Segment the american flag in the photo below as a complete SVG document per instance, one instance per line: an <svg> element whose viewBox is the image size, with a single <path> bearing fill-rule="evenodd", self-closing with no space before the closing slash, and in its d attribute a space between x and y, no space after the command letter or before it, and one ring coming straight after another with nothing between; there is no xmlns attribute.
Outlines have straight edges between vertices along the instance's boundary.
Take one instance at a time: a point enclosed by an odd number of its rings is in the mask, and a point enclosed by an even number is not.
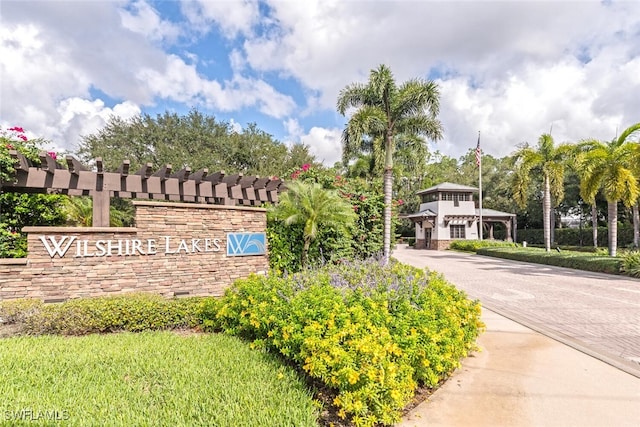
<svg viewBox="0 0 640 427"><path fill-rule="evenodd" d="M479 167L480 167L481 163L481 156L482 152L480 146L480 135L479 133L478 140L475 152L476 166Z"/></svg>

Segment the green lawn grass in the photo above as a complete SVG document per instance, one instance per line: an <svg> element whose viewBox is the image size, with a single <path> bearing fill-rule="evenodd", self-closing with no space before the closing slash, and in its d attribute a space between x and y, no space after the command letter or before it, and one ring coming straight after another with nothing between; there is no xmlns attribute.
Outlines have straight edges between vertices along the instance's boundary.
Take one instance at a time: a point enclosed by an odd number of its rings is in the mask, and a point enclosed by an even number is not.
<svg viewBox="0 0 640 427"><path fill-rule="evenodd" d="M293 370L285 366L268 354L250 349L247 344L233 337L215 334L181 334L166 331L162 332L124 333L75 337L47 336L22 336L0 339L0 425L138 426L317 426L317 410L310 393Z"/></svg>

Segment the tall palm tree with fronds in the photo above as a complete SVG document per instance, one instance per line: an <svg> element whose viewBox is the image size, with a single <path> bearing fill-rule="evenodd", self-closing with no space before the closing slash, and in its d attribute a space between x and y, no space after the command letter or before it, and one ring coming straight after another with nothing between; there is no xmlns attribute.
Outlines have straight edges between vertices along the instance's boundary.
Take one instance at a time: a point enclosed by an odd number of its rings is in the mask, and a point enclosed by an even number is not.
<svg viewBox="0 0 640 427"><path fill-rule="evenodd" d="M638 168L638 145L632 142L632 137L640 131L640 122L624 130L619 137L607 143L593 139L582 141L578 146L580 151L579 162L579 169L581 177L581 196L591 203L595 198L596 193L600 190L607 201L608 221L608 238L609 256L617 256L617 208L618 202L623 202L627 208L635 204L640 194L640 190L636 173Z"/></svg>
<svg viewBox="0 0 640 427"><path fill-rule="evenodd" d="M342 232L347 233L356 220L356 215L351 204L340 196L335 190L324 189L319 183L307 183L300 181L293 181L287 185L287 189L280 197L278 204L272 207L270 214L282 221L287 225L303 224L303 250L301 256L301 265L306 267L308 260L308 254L311 244L316 238L321 228L332 228Z"/></svg>
<svg viewBox="0 0 640 427"><path fill-rule="evenodd" d="M431 80L412 79L397 85L389 67L382 65L371 71L367 84L353 83L342 89L338 98L337 109L343 116L352 108L357 109L350 118L342 134L343 160L345 164L355 155L364 152L370 153L374 159L384 159L383 173L384 185L384 258L385 262L389 259L391 243L391 207L392 197L394 154L397 147L418 142L421 146L425 146L428 139L437 140L442 137L442 125L437 118L439 111L439 90L437 84Z"/></svg>
<svg viewBox="0 0 640 427"><path fill-rule="evenodd" d="M640 181L640 123L638 123L627 129L632 131L628 133L625 140L631 142L634 138L636 143L633 155L632 164L635 165L634 171L638 180ZM633 229L633 244L636 249L640 246L640 214L639 210L640 201L637 201L632 207Z"/></svg>
<svg viewBox="0 0 640 427"><path fill-rule="evenodd" d="M526 145L520 149L514 154L516 162L513 183L514 197L517 204L524 207L528 197L528 191L532 176L542 176L543 184L543 228L545 247L550 252L551 242L551 222L552 196L556 204L563 200L564 194L564 176L567 163L574 149L572 145L564 143L556 146L551 134L544 134L539 137L537 148L533 148Z"/></svg>

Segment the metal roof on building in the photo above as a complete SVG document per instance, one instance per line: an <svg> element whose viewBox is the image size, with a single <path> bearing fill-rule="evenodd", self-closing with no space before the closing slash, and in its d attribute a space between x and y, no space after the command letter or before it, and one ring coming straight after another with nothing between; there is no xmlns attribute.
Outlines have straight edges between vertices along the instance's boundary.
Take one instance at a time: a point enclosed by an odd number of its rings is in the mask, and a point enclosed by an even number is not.
<svg viewBox="0 0 640 427"><path fill-rule="evenodd" d="M436 215L438 214L430 209L427 209L422 211L408 215L405 216L405 218L419 218L434 217L438 216Z"/></svg>
<svg viewBox="0 0 640 427"><path fill-rule="evenodd" d="M419 191L415 194L419 195L436 192L441 192L445 191L450 192L478 192L478 188L476 187L467 186L448 182L444 182L438 185Z"/></svg>

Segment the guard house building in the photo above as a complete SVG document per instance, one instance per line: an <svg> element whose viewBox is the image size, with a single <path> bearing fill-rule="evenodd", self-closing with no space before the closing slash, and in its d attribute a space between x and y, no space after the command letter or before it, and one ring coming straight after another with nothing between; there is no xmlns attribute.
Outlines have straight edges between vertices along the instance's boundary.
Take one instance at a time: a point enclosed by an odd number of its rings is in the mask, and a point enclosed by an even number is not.
<svg viewBox="0 0 640 427"><path fill-rule="evenodd" d="M479 228L480 214L473 196L478 192L478 188L446 182L418 192L422 199L418 212L407 216L415 225L415 248L440 250L447 249L453 240L479 240L478 232ZM515 240L515 215L490 209L483 209L482 214L483 229L487 230L489 239L493 239L493 228L496 223L505 224L507 240L511 241Z"/></svg>

